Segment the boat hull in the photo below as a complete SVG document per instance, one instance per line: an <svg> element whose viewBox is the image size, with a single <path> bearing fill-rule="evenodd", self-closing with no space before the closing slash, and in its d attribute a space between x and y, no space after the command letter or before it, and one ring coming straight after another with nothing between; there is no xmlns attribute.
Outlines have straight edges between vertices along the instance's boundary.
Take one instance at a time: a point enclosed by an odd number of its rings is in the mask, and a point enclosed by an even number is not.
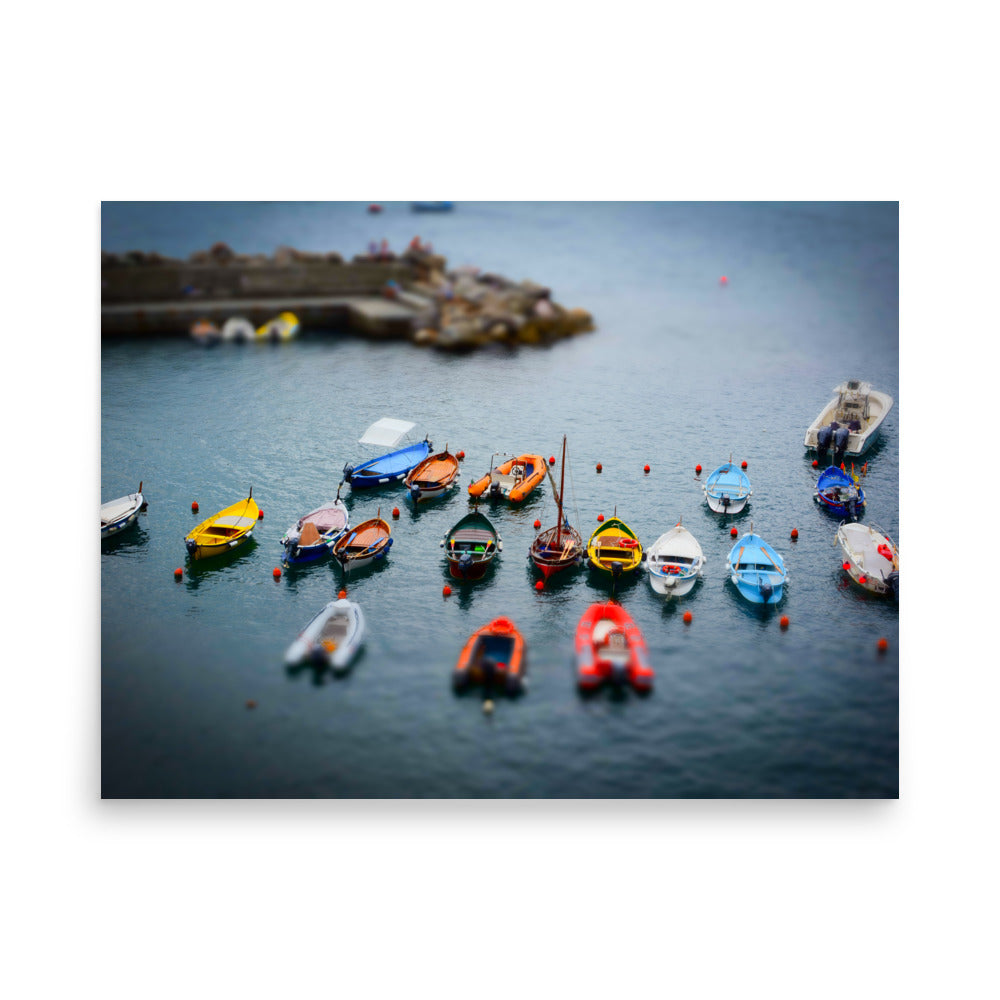
<svg viewBox="0 0 1000 1000"><path fill-rule="evenodd" d="M483 577L497 555L502 549L502 538L487 517L476 510L461 518L449 531L440 544L444 548L450 575L457 580L475 580Z"/></svg>
<svg viewBox="0 0 1000 1000"><path fill-rule="evenodd" d="M332 554L345 574L384 561L388 555L393 543L390 526L384 519L375 518L361 523L355 528L344 533L332 548Z"/></svg>
<svg viewBox="0 0 1000 1000"><path fill-rule="evenodd" d="M504 498L513 503L518 503L526 499L544 479L546 475L546 461L539 455L524 454L508 460L468 486L469 496L496 499Z"/></svg>
<svg viewBox="0 0 1000 1000"><path fill-rule="evenodd" d="M783 587L787 581L787 573L781 555L757 534L747 533L735 544L729 553L728 562L732 582L740 595L750 603L764 605L775 605L783 599Z"/></svg>
<svg viewBox="0 0 1000 1000"><path fill-rule="evenodd" d="M251 537L259 517L259 508L252 498L248 497L214 514L195 527L185 538L185 544L189 557L194 560L203 560L226 554L245 544Z"/></svg>
<svg viewBox="0 0 1000 1000"><path fill-rule="evenodd" d="M643 556L641 543L629 527L618 518L612 517L596 529L589 539L587 547L587 556L589 565L600 572L615 577L633 572L640 566Z"/></svg>
<svg viewBox="0 0 1000 1000"><path fill-rule="evenodd" d="M842 552L844 570L852 582L874 595L898 597L899 549L887 534L875 526L862 525L855 522L842 524L836 536Z"/></svg>
<svg viewBox="0 0 1000 1000"><path fill-rule="evenodd" d="M892 397L886 393L871 389L866 392L869 416L865 418L861 415L858 422L861 426L855 430L849 428L849 423L837 418L845 416L842 406L844 392L851 383L846 383L835 390L836 394L826 405L806 431L804 439L804 447L809 451L820 451L819 434L822 429L836 422L848 427L850 430L843 454L853 457L864 455L875 442L880 434L885 420L892 408L894 402ZM855 389L859 391L863 383L856 383Z"/></svg>
<svg viewBox="0 0 1000 1000"><path fill-rule="evenodd" d="M752 494L752 490L749 478L743 471L730 462L723 465L712 472L703 488L708 505L713 512L724 514L738 514L745 508Z"/></svg>
<svg viewBox="0 0 1000 1000"><path fill-rule="evenodd" d="M772 590L768 593L762 588L761 577L748 577L733 572L731 578L741 596L751 603L762 605L775 605L783 599L783 580L776 576L769 580Z"/></svg>
<svg viewBox="0 0 1000 1000"><path fill-rule="evenodd" d="M586 549L582 537L575 529L565 524L559 532L555 526L542 532L536 537L529 550L529 558L546 580L555 574L582 565Z"/></svg>
<svg viewBox="0 0 1000 1000"><path fill-rule="evenodd" d="M404 481L412 500L417 504L440 497L455 484L459 469L457 458L446 451L426 458L413 468L405 477Z"/></svg>
<svg viewBox="0 0 1000 1000"><path fill-rule="evenodd" d="M620 605L610 602L591 605L584 613L578 623L575 641L577 682L581 690L595 690L607 682L620 687L627 683L639 692L649 692L653 686L654 672L650 664L645 640L637 625Z"/></svg>
<svg viewBox="0 0 1000 1000"><path fill-rule="evenodd" d="M471 635L461 651L452 675L452 683L455 691L462 691L472 684L481 684L490 688L499 686L509 694L515 695L521 693L524 687L525 647L524 639L511 620L503 616L488 623Z"/></svg>
<svg viewBox="0 0 1000 1000"><path fill-rule="evenodd" d="M342 598L326 605L304 629L286 651L285 660L286 665L293 666L305 661L324 664L336 673L344 671L350 666L363 644L365 629L365 620L360 605Z"/></svg>
<svg viewBox="0 0 1000 1000"><path fill-rule="evenodd" d="M140 485L140 491L105 503L101 505L101 541L113 537L135 524L139 514L146 504Z"/></svg>
<svg viewBox="0 0 1000 1000"><path fill-rule="evenodd" d="M397 451L388 453L363 463L357 467L347 466L344 471L345 480L355 489L373 488L404 480L411 471L427 458L432 444L426 440Z"/></svg>
<svg viewBox="0 0 1000 1000"><path fill-rule="evenodd" d="M665 597L680 597L686 595L692 590L700 577L700 573L684 576L664 575L649 569L649 581L652 589L657 593Z"/></svg>

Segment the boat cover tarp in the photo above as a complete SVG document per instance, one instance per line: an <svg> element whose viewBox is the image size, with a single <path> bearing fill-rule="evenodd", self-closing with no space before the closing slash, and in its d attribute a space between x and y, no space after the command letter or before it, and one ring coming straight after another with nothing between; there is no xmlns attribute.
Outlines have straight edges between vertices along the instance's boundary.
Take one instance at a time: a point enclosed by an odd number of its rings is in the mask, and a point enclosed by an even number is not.
<svg viewBox="0 0 1000 1000"><path fill-rule="evenodd" d="M382 418L371 425L359 440L360 444L368 446L383 446L390 447L397 444L415 427L415 423L391 418Z"/></svg>

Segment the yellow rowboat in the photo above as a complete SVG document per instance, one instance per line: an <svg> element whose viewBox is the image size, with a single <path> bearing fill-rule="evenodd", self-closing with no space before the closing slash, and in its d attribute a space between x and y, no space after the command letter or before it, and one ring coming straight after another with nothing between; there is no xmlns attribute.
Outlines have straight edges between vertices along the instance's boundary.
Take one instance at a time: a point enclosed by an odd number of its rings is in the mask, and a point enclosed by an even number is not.
<svg viewBox="0 0 1000 1000"><path fill-rule="evenodd" d="M634 532L622 521L616 517L611 517L597 528L590 537L587 547L587 555L592 566L616 577L638 568L643 558L642 546Z"/></svg>
<svg viewBox="0 0 1000 1000"><path fill-rule="evenodd" d="M250 537L259 517L259 507L252 498L252 488L249 497L239 501L209 517L192 530L185 538L185 544L191 559L203 559L223 554L246 542Z"/></svg>
<svg viewBox="0 0 1000 1000"><path fill-rule="evenodd" d="M256 330L256 340L285 341L293 339L299 333L299 321L296 315L286 311L271 319Z"/></svg>

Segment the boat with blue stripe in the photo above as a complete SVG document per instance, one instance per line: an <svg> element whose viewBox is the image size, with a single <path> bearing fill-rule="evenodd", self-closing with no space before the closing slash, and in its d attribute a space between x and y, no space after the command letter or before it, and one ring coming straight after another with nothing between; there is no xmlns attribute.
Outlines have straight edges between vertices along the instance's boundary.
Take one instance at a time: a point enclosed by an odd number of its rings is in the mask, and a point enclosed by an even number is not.
<svg viewBox="0 0 1000 1000"><path fill-rule="evenodd" d="M744 598L754 604L777 604L783 598L783 587L787 580L787 573L782 558L773 547L758 535L754 534L751 526L751 531L740 538L729 553L728 561L731 572L731 580Z"/></svg>
<svg viewBox="0 0 1000 1000"><path fill-rule="evenodd" d="M709 476L703 489L710 509L717 513L735 514L743 510L752 494L750 479L744 471L735 465L730 457L730 461L715 469Z"/></svg>
<svg viewBox="0 0 1000 1000"><path fill-rule="evenodd" d="M815 498L817 503L825 509L841 518L856 520L863 510L866 501L864 492L860 484L860 479L855 473L849 473L839 466L830 466L821 473L817 481Z"/></svg>
<svg viewBox="0 0 1000 1000"><path fill-rule="evenodd" d="M349 483L353 489L370 488L385 485L405 479L407 475L430 455L433 444L427 437L422 441L372 458L359 465L345 464L342 483ZM389 418L382 418L371 425L359 441L362 446L391 447L400 443L414 427L415 423Z"/></svg>

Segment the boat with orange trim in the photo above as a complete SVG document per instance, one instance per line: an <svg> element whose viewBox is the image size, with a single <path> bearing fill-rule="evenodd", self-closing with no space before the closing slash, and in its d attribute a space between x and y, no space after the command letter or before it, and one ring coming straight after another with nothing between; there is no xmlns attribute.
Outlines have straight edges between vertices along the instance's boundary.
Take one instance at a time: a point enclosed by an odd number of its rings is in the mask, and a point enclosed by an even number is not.
<svg viewBox="0 0 1000 1000"><path fill-rule="evenodd" d="M459 470L459 463L457 457L449 452L447 444L443 452L428 456L409 472L404 481L412 499L417 503L441 496L456 480Z"/></svg>
<svg viewBox="0 0 1000 1000"><path fill-rule="evenodd" d="M473 497L487 496L491 499L505 498L512 502L519 502L525 499L543 480L546 474L546 464L543 456L532 454L524 454L511 458L494 468L491 459L491 469L487 474L469 485L468 492ZM494 460L501 453L497 453L493 455Z"/></svg>
<svg viewBox="0 0 1000 1000"><path fill-rule="evenodd" d="M631 528L615 515L595 528L588 542L587 553L591 565L597 569L609 573L615 578L638 568L644 557L641 543Z"/></svg>
<svg viewBox="0 0 1000 1000"><path fill-rule="evenodd" d="M612 601L592 604L583 614L578 624L575 641L578 685L585 690L594 690L606 681L619 687L628 681L638 692L652 690L654 672L649 662L647 646L643 635L629 614L621 605Z"/></svg>
<svg viewBox="0 0 1000 1000"><path fill-rule="evenodd" d="M336 541L331 551L345 573L353 569L360 568L385 559L392 545L391 528L388 522L381 518L380 514L374 518L361 522L357 527L346 532Z"/></svg>
<svg viewBox="0 0 1000 1000"><path fill-rule="evenodd" d="M518 694L524 689L525 641L511 619L501 616L483 626L471 635L463 647L454 670L452 681L456 691L464 690L469 684L477 683L489 688L501 685L508 694Z"/></svg>

